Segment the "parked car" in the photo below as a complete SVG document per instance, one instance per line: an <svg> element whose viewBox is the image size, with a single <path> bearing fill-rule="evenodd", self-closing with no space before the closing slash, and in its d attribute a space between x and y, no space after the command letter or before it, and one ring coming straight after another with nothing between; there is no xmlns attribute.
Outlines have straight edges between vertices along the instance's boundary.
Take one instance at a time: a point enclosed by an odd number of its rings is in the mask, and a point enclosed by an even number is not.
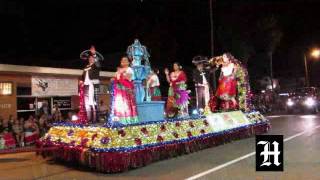
<svg viewBox="0 0 320 180"><path fill-rule="evenodd" d="M290 93L289 97L287 100L286 105L286 109L288 113L292 113L296 111L303 112L311 113L315 114L319 112L320 98L319 89L314 87L306 87L304 88L300 88L295 90L294 92Z"/></svg>

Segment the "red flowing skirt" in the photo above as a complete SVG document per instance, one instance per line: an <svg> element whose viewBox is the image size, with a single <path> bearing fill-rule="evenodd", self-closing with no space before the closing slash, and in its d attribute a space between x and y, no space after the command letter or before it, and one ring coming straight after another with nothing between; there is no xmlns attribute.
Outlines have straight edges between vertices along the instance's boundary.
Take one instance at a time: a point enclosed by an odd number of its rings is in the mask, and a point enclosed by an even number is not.
<svg viewBox="0 0 320 180"><path fill-rule="evenodd" d="M224 76L219 80L219 84L217 90L216 95L219 99L223 100L228 101L236 97L236 89L237 83L234 77L232 76Z"/></svg>

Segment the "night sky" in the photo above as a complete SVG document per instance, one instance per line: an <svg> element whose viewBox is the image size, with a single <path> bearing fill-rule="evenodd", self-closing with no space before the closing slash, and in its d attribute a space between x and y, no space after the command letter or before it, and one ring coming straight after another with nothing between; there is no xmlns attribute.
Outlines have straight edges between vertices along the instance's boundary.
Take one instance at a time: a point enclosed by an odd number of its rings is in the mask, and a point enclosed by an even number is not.
<svg viewBox="0 0 320 180"><path fill-rule="evenodd" d="M153 65L162 68L175 61L179 61L186 67L192 68L192 57L200 54L210 56L210 25L208 0L142 0L89 0L60 1L52 0L34 1L2 0L0 4L1 34L0 63L61 67L78 68L83 67L84 62L78 59L80 51L90 48L91 43L95 45L97 50L105 56L104 70L115 70L119 62L119 58L135 38L139 38L142 44L146 45L151 54L151 61ZM262 42L258 41L263 37L256 28L257 22L266 17L272 16L277 19L277 25L283 34L281 40L273 53L275 77L285 78L295 76L303 76L303 52L307 52L314 47L320 47L320 16L318 12L320 5L317 1L306 1L298 0L294 1L240 0L235 1L227 0L214 0L215 52L216 56L226 51L231 51L237 58L237 53L242 47L239 42L250 42L254 49L245 61L249 68L249 72L254 78L259 78L269 73L268 63L265 50L258 47L264 47ZM310 59L310 63L313 81L316 82L316 78L320 62Z"/></svg>

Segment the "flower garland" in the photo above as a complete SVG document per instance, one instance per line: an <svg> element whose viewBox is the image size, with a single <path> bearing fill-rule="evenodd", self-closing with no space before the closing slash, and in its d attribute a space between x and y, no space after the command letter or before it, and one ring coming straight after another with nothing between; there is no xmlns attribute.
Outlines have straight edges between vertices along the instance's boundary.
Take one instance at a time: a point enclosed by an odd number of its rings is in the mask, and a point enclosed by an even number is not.
<svg viewBox="0 0 320 180"><path fill-rule="evenodd" d="M101 127L97 126L89 126L81 124L63 123L55 124L44 137L43 140L55 143L63 143L70 146L78 146L95 149L103 149L107 151L122 150L128 150L139 147L147 147L161 144L162 143L182 142L192 138L219 133L220 129L209 124L208 119L201 117L194 117L194 119L185 119L179 118L173 119L169 119L165 121L142 123L133 125L114 128ZM245 114L251 124L243 124L238 127L240 128L247 127L250 125L268 121L258 112L253 112ZM227 118L229 117L228 113L222 113L221 117ZM230 128L235 127L231 124ZM222 131L228 130L227 128ZM231 112L238 114L237 112Z"/></svg>
<svg viewBox="0 0 320 180"><path fill-rule="evenodd" d="M80 107L80 111L78 113L78 118L79 118L77 122L77 123L82 124L87 124L88 122L87 115L85 107L85 103L84 96L85 96L84 91L84 83L80 83L79 86L79 91Z"/></svg>
<svg viewBox="0 0 320 180"><path fill-rule="evenodd" d="M240 61L236 60L235 61L236 66L237 70L236 72L237 86L237 92L238 92L237 96L239 109L244 111L246 112L250 111L251 107L251 102L249 78L247 69L242 65Z"/></svg>

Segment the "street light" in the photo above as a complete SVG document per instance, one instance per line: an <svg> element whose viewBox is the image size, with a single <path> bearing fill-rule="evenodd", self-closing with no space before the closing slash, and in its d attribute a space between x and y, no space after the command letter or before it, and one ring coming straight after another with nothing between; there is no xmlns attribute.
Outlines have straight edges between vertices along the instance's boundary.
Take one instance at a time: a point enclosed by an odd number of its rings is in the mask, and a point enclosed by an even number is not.
<svg viewBox="0 0 320 180"><path fill-rule="evenodd" d="M305 72L305 76L306 86L308 87L310 86L309 77L308 70L307 57L305 53L304 56L304 60ZM320 56L320 49L313 49L310 54L310 56L314 57L315 58L319 58Z"/></svg>
<svg viewBox="0 0 320 180"><path fill-rule="evenodd" d="M311 52L311 56L315 58L319 58L320 54L320 49L315 49Z"/></svg>

